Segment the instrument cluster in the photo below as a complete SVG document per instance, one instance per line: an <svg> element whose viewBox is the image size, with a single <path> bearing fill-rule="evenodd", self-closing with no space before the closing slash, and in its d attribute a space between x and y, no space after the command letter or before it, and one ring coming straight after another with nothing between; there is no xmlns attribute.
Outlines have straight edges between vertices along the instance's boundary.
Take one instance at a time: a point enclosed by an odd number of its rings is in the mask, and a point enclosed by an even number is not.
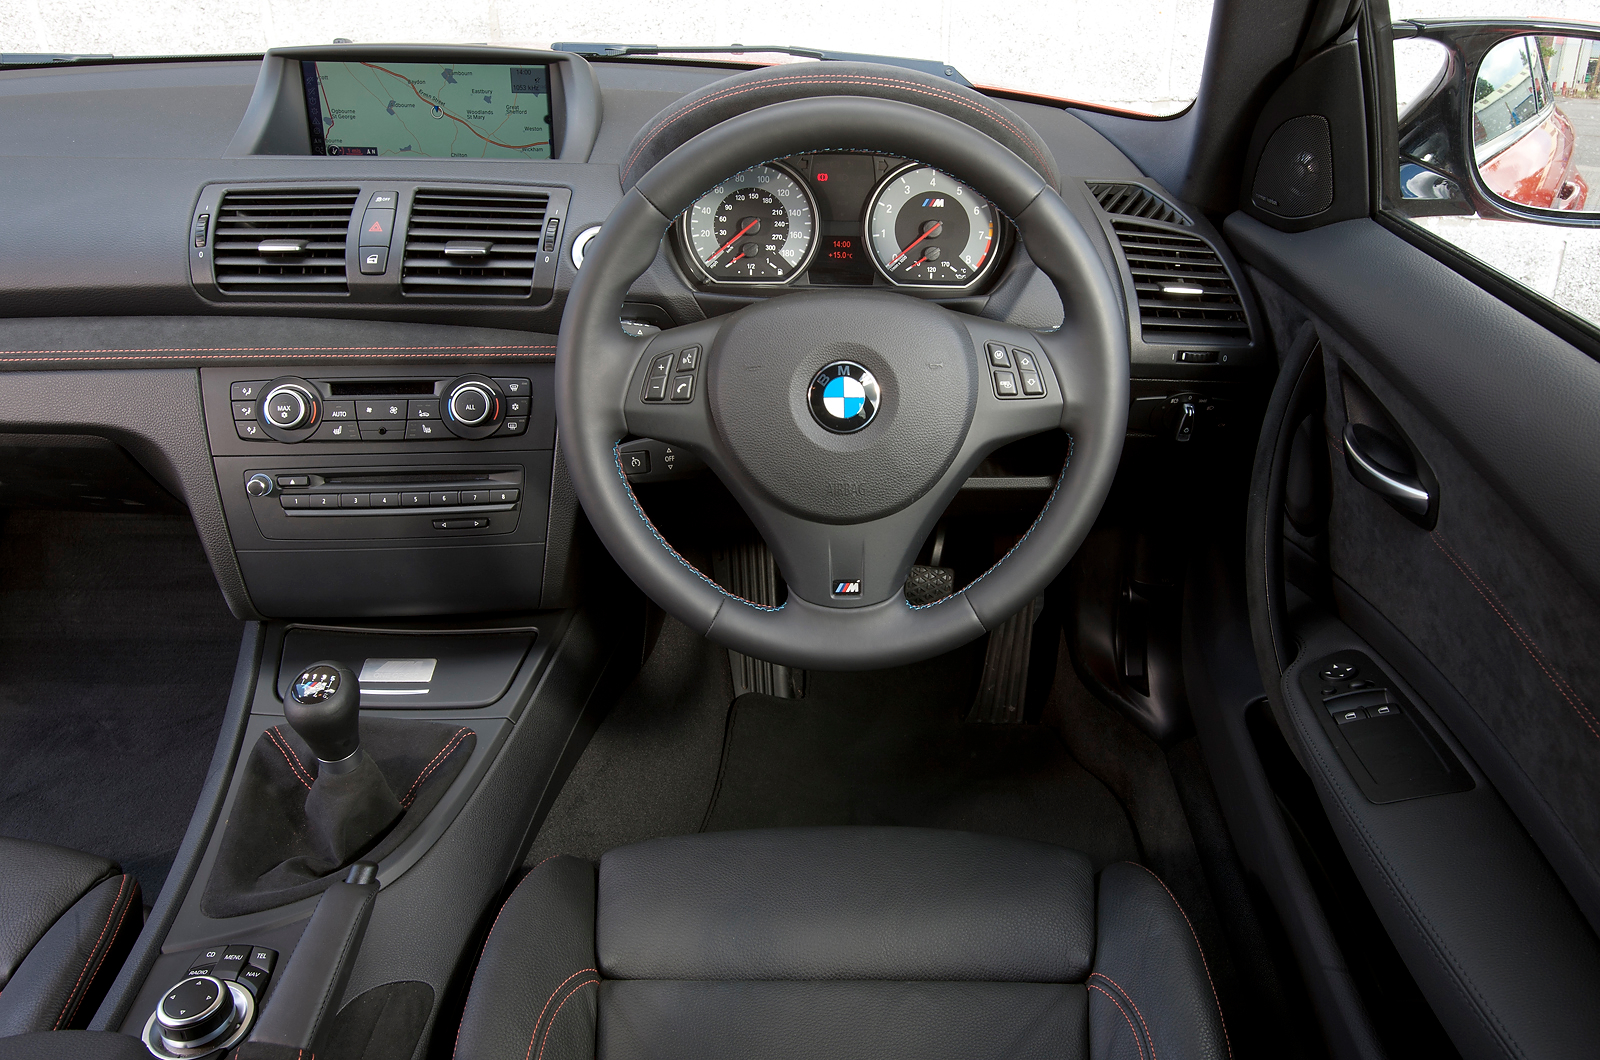
<svg viewBox="0 0 1600 1060"><path fill-rule="evenodd" d="M715 185L683 214L677 228L678 251L698 280L715 286L884 286L950 294L968 293L989 276L1014 239L1010 225L988 201L966 185L937 169L891 156L853 153L801 154L747 169Z"/></svg>

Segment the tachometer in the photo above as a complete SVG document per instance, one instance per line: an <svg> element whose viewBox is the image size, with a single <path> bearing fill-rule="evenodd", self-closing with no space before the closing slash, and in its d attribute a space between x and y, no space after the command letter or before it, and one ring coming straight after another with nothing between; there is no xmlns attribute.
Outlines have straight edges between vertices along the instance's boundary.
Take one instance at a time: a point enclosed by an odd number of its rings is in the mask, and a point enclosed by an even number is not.
<svg viewBox="0 0 1600 1060"><path fill-rule="evenodd" d="M972 284L993 260L999 233L997 211L989 202L966 185L931 167L911 165L889 176L876 191L867 210L866 235L875 262L888 280L897 285L963 287Z"/></svg>
<svg viewBox="0 0 1600 1060"><path fill-rule="evenodd" d="M728 178L699 199L683 217L683 236L688 255L705 278L718 283L777 284L788 282L807 266L815 246L816 212L814 201L802 182L777 165L757 165Z"/></svg>

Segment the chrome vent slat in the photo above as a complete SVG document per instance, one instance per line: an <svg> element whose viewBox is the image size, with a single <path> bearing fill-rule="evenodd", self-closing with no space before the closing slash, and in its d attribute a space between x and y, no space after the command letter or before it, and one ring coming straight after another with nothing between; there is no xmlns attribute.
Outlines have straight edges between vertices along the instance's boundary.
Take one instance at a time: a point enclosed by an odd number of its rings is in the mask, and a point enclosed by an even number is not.
<svg viewBox="0 0 1600 1060"><path fill-rule="evenodd" d="M445 297L527 297L531 293L549 199L547 193L424 188L415 193L404 243L401 282L402 292L408 296L429 295ZM446 257L445 244L459 240L473 240L490 244L483 255Z"/></svg>
<svg viewBox="0 0 1600 1060"><path fill-rule="evenodd" d="M1185 339L1203 335L1208 339L1250 339L1248 319L1235 279L1210 243L1197 235L1168 225L1189 224L1188 220L1168 221L1159 217L1131 217L1119 214L1110 220L1134 283L1142 332L1145 339ZM1200 294L1169 294L1164 287L1198 287ZM1095 191L1103 206L1110 196L1103 198Z"/></svg>
<svg viewBox="0 0 1600 1060"><path fill-rule="evenodd" d="M212 239L212 266L215 285L225 295L268 294L306 294L320 297L349 294L345 265L349 223L359 193L354 189L283 189L227 191L219 204ZM265 240L304 239L307 245L303 253L266 256L257 251Z"/></svg>

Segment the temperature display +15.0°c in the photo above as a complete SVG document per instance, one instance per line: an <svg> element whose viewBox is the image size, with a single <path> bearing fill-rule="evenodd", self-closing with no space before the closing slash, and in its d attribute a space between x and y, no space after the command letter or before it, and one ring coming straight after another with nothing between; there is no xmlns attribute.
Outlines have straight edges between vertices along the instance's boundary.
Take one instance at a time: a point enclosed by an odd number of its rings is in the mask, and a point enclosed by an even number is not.
<svg viewBox="0 0 1600 1060"><path fill-rule="evenodd" d="M966 185L930 167L912 165L888 177L875 194L868 211L867 234L875 262L889 281L902 286L966 286L973 283L993 258L997 235L997 212L991 204Z"/></svg>
<svg viewBox="0 0 1600 1060"><path fill-rule="evenodd" d="M696 265L712 282L770 284L787 282L806 268L815 245L816 209L810 194L803 183L778 166L758 164L722 182L695 202L683 219L685 242Z"/></svg>

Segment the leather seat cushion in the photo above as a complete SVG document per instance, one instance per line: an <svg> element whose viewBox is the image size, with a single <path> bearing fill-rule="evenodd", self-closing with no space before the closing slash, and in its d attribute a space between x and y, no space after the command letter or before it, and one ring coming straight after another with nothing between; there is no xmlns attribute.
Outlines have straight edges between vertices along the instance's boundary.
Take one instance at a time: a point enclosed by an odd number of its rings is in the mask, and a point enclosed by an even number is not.
<svg viewBox="0 0 1600 1060"><path fill-rule="evenodd" d="M789 1057L998 1060L1039 1056L1148 1060L1222 1060L1231 1054L1202 953L1184 914L1160 880L1137 864L1110 865L1097 879L1084 855L1044 844L957 832L890 828L820 828L708 834L650 841L608 852L598 865L568 856L550 859L531 870L505 902L484 944L458 1035L456 1057L512 1060Z"/></svg>

